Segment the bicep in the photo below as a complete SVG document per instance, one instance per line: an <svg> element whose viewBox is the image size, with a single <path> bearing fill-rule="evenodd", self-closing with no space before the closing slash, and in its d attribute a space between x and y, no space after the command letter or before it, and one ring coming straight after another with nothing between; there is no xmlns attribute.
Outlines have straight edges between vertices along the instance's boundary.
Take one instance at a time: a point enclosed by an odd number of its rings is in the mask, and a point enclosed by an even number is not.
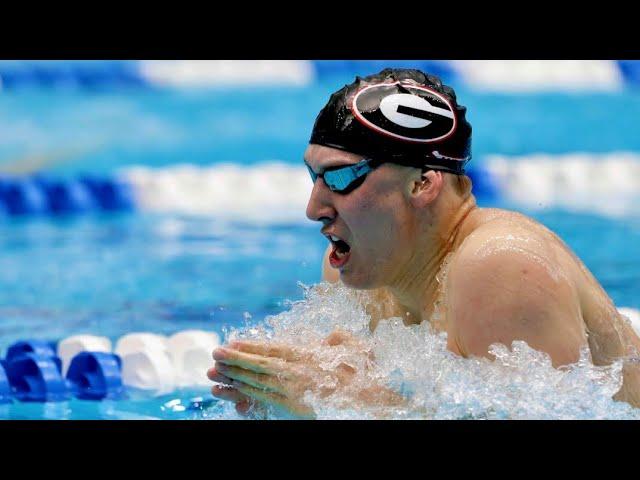
<svg viewBox="0 0 640 480"><path fill-rule="evenodd" d="M513 340L525 341L531 348L549 353L554 366L576 362L579 358L580 349L586 342L579 307L571 284L565 276L558 273L548 261L528 252L524 253L516 249L498 249L492 253L478 258L470 258L452 265L448 288L450 292L449 341L451 349L465 356L483 356L491 358L489 347L496 342L510 347Z"/></svg>

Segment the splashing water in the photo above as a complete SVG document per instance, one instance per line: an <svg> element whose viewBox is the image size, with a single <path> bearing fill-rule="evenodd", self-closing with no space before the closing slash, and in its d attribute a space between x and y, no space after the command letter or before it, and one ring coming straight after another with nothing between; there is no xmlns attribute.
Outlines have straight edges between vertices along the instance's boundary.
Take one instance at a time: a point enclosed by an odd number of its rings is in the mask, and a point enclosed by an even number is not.
<svg viewBox="0 0 640 480"><path fill-rule="evenodd" d="M290 310L268 318L262 325L229 331L227 340L239 339L266 340L290 344L310 352L319 368L317 381L336 382L331 373L341 364L350 365L356 372L350 383L342 388L334 388L329 396L308 390L303 398L314 410L318 419L361 419L382 418L407 419L640 419L640 410L612 399L622 384L622 361L603 367L596 367L591 363L588 347L583 350L578 363L554 369L548 355L532 349L523 341L514 341L510 349L497 343L489 349L496 360L481 358L463 358L446 349L446 333L437 333L427 321L419 325L405 326L400 318L391 318L380 322L373 334L369 330L369 317L365 310L369 292L351 290L343 286L323 283L312 287L304 287L305 299L290 304ZM380 385L400 394L407 400L390 407L379 402L364 406L357 393L373 385ZM340 345L331 347L322 341L336 329L350 332L359 346L355 349ZM216 408L209 410L206 418L239 418L230 402L219 402ZM278 412L270 410L266 418L282 418Z"/></svg>

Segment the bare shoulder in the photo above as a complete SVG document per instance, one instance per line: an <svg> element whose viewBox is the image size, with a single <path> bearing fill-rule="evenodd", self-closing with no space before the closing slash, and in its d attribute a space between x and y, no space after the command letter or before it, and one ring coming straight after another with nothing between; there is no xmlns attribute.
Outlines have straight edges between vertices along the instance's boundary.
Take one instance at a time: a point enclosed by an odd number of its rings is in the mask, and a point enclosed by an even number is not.
<svg viewBox="0 0 640 480"><path fill-rule="evenodd" d="M462 355L487 355L489 346L494 343L509 345L515 340L524 340L532 347L550 354L555 365L577 360L580 346L584 343L584 331L579 302L572 279L557 258L558 252L553 238L542 226L522 215L505 212L484 221L468 235L452 257L447 277L448 324L450 347Z"/></svg>
<svg viewBox="0 0 640 480"><path fill-rule="evenodd" d="M518 267L529 266L540 273L544 270L553 277L564 274L559 257L560 240L553 233L537 222L519 213L502 210L488 210L483 217L466 237L452 257L451 262L451 275L465 273L468 268L479 270L486 269L488 273L497 267L504 274L515 274Z"/></svg>
<svg viewBox="0 0 640 480"><path fill-rule="evenodd" d="M566 276L558 261L556 248L544 232L526 217L516 214L494 217L490 217L488 221L482 223L467 236L452 257L448 274L448 281L468 286L470 282L479 282L476 288L488 288L493 285L506 290L511 282L531 281L532 277L544 281L556 283Z"/></svg>

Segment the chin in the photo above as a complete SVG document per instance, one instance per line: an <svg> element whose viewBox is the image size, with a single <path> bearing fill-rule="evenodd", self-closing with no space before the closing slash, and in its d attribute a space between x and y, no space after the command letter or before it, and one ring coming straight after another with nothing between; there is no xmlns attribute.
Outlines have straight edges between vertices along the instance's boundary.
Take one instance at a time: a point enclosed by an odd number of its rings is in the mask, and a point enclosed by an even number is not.
<svg viewBox="0 0 640 480"><path fill-rule="evenodd" d="M351 288L363 290L367 290L377 288L382 285L378 285L370 275L364 274L358 274L358 272L351 271L350 269L346 268L340 272L340 279L342 283Z"/></svg>

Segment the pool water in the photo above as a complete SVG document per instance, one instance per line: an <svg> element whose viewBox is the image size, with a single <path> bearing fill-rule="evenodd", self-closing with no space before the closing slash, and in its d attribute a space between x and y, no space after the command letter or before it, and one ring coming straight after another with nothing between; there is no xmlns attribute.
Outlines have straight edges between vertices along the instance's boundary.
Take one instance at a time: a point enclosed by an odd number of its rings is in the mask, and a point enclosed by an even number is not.
<svg viewBox="0 0 640 480"><path fill-rule="evenodd" d="M46 218L0 218L0 355L14 341L30 338L58 340L79 332L107 336L113 341L128 332L147 331L168 335L184 329L206 329L225 335L230 329L262 324L266 317L290 310L290 302L303 299L302 284L313 285L320 281L320 263L327 242L301 208L298 217L283 220L264 209L254 190L250 216L232 219L211 215L143 211ZM315 115L335 85L315 84L307 87L196 91L61 92L27 91L5 92L0 97L0 168L11 169L33 164L46 164L45 173L70 178L84 172L111 174L134 165L158 168L179 163L209 167L224 163L251 167L255 175L266 161L299 166ZM459 91L458 99L469 108L469 118L474 127L474 164L483 165L489 155L521 156L542 152L551 156L574 152L605 153L617 151L640 152L640 139L632 127L640 117L640 94L633 91L604 94L546 94L506 95ZM480 204L522 210L560 235L595 275L618 306L640 308L640 215L632 213L622 217L571 211L550 204L533 210L500 198L480 199ZM206 388L193 388L155 397L151 392L129 391L129 399L105 402L72 401L59 403L0 405L0 418L23 419L47 418L162 419L236 418L231 406L214 401ZM239 202L245 193L237 191Z"/></svg>

